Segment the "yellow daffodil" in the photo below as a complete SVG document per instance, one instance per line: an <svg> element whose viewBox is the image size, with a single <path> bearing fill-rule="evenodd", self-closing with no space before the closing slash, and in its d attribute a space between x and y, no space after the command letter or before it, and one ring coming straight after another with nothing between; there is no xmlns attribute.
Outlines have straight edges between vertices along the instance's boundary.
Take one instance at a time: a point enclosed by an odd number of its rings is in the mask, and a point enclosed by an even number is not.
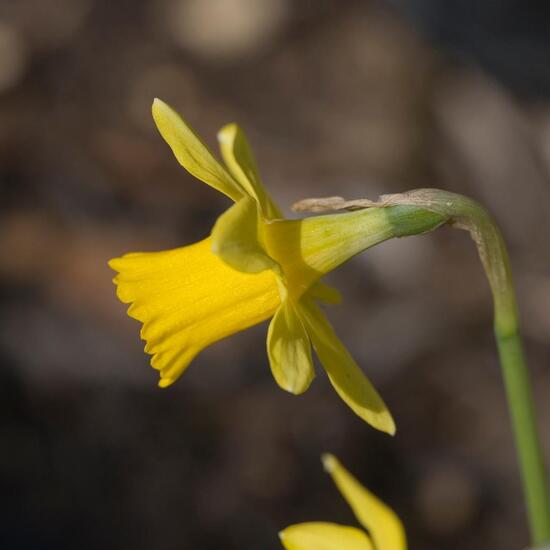
<svg viewBox="0 0 550 550"><path fill-rule="evenodd" d="M390 508L364 487L344 468L333 455L323 455L323 463L326 470L330 474L341 493L352 509L359 523L365 528L366 532L358 528L323 522L312 522L293 525L282 531L279 535L286 550L406 550L407 546L405 532L402 524L398 517Z"/></svg>
<svg viewBox="0 0 550 550"><path fill-rule="evenodd" d="M160 132L181 165L191 174L229 197L234 203L216 222L210 236L195 244L167 251L131 253L112 260L108 263L118 274L114 279L119 300L131 304L127 314L143 323L140 336L146 341L145 352L152 355L151 365L160 372L160 387L169 386L184 372L191 361L205 346L272 317L267 336L267 350L273 377L282 388L299 395L308 388L314 376L311 348L312 344L336 391L354 412L377 429L390 433L395 431L394 422L383 401L338 338L315 302L335 303L339 301L338 292L322 283L321 277L360 251L395 235L396 217L409 215L405 210L374 209L314 217L301 220L285 220L262 184L248 143L242 130L235 124L226 125L217 135L225 166L218 162L189 126L167 105L158 99L153 102L153 117Z"/></svg>

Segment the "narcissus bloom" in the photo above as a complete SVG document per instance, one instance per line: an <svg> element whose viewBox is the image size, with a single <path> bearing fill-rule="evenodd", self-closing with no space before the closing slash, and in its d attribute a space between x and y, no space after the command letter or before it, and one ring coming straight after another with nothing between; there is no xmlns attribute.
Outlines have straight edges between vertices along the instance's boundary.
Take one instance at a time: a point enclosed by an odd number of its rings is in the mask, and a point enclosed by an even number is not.
<svg viewBox="0 0 550 550"><path fill-rule="evenodd" d="M344 468L333 455L323 455L324 467L331 476L343 496L351 508L359 522L366 530L332 523L318 522L313 522L291 525L279 534L285 550L406 550L407 546L405 532L402 524L398 517L390 508L364 487Z"/></svg>
<svg viewBox="0 0 550 550"><path fill-rule="evenodd" d="M229 197L234 203L216 222L210 236L195 244L167 251L131 253L112 260L108 263L118 274L114 279L119 300L131 304L127 314L143 323L140 336L146 341L145 352L152 355L151 365L160 372L160 387L169 386L184 372L194 357L207 346L225 337L271 318L267 338L267 350L273 377L282 388L299 395L308 388L314 376L311 348L312 344L336 391L355 413L376 428L394 434L394 422L383 401L336 335L315 301L333 303L339 300L338 292L320 281L321 277L360 251L394 236L395 220L390 217L402 215L390 209L375 209L286 221L262 184L248 143L242 130L234 124L227 125L219 132L218 137L225 166L218 162L189 126L165 103L155 99L152 110L157 127L181 165L191 174Z"/></svg>

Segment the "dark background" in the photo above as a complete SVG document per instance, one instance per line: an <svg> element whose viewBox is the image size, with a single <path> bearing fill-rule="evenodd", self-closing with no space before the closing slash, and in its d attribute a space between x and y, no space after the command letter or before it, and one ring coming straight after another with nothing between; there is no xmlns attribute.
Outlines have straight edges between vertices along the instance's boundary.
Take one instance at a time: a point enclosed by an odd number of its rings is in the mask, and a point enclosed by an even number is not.
<svg viewBox="0 0 550 550"><path fill-rule="evenodd" d="M355 525L355 521L320 465L319 454L329 450L397 511L406 525L411 549L518 550L528 542L514 452L492 335L490 294L468 235L445 228L430 235L387 243L358 257L330 277L346 301L328 312L343 340L390 405L399 426L395 439L378 433L357 419L336 396L322 371L308 392L299 398L281 392L271 378L265 352L266 326L255 327L202 352L179 383L162 392L143 352L137 325L116 299L107 260L128 251L165 249L202 239L228 204L224 197L184 173L156 132L149 113L152 97L159 96L180 111L212 146L217 128L235 119L248 131L268 188L290 216L289 204L304 197L340 194L351 200L428 185L470 195L485 204L497 218L509 244L523 320L525 340L541 419L550 417L550 259L548 253L550 199L549 8L535 2L413 2L249 0L0 0L0 542L1 548L278 549L277 531L292 523L320 519ZM550 455L548 421L542 422L546 458Z"/></svg>

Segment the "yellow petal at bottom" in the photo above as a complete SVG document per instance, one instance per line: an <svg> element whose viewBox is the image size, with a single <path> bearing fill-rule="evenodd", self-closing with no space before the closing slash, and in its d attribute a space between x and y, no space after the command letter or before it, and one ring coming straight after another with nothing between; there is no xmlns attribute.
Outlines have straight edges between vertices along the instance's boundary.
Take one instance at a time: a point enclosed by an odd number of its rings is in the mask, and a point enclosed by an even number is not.
<svg viewBox="0 0 550 550"><path fill-rule="evenodd" d="M332 477L339 490L352 509L357 519L369 532L378 550L406 550L407 546L404 528L399 518L394 511L356 480L340 463L334 455L326 454L323 458L323 463L326 470Z"/></svg>
<svg viewBox="0 0 550 550"><path fill-rule="evenodd" d="M374 550L372 543L366 533L356 528L331 523L319 522L309 522L290 526L279 533L280 538L283 545L286 550Z"/></svg>
<svg viewBox="0 0 550 550"><path fill-rule="evenodd" d="M153 356L150 364L160 372L161 379L159 385L163 387L170 385L182 374L190 362L202 349L216 341L263 321L273 315L280 303L279 293L275 276L271 270L256 274L241 273L228 266L211 252L211 239L207 238L193 245L166 251L147 253L133 253L111 260L108 265L119 274L113 279L117 286L117 295L123 303L133 303L128 310L128 315L144 323L140 335L146 342L145 351Z"/></svg>

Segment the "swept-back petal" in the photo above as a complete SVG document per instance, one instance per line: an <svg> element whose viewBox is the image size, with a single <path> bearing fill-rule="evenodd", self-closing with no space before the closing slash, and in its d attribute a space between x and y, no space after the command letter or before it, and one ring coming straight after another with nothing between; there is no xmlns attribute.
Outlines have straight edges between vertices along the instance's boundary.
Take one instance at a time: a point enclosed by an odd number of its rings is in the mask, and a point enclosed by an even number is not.
<svg viewBox="0 0 550 550"><path fill-rule="evenodd" d="M363 373L334 332L333 328L318 307L311 300L305 299L300 302L300 311L307 330L320 361L327 373L332 384L340 396L357 415L374 427L389 434L395 434L395 425L393 419L381 397L373 386Z"/></svg>
<svg viewBox="0 0 550 550"><path fill-rule="evenodd" d="M293 525L288 527L279 533L280 538L283 545L286 550L374 550L372 543L366 533L356 528L327 522L310 522Z"/></svg>
<svg viewBox="0 0 550 550"><path fill-rule="evenodd" d="M244 132L238 125L233 123L227 125L220 130L218 134L218 138L222 155L226 165L232 175L250 195L258 201L265 217L269 219L278 218L283 216L271 198L262 184L251 148Z"/></svg>
<svg viewBox="0 0 550 550"><path fill-rule="evenodd" d="M240 271L248 273L257 273L269 269L279 270L278 265L266 252L260 241L261 220L259 219L258 206L253 198L246 196L240 200L218 218L212 231L212 251L231 267Z"/></svg>
<svg viewBox="0 0 550 550"><path fill-rule="evenodd" d="M323 463L326 470L332 477L338 488L352 509L359 522L368 530L375 544L377 550L406 550L407 545L404 528L398 516L385 504L358 482L340 463L333 455L328 454L323 456Z"/></svg>
<svg viewBox="0 0 550 550"><path fill-rule="evenodd" d="M159 99L155 99L152 106L152 114L159 131L172 150L179 163L189 172L196 177L236 201L244 195L244 191L240 186L228 173L222 165L218 162L196 134L174 110Z"/></svg>
<svg viewBox="0 0 550 550"><path fill-rule="evenodd" d="M269 326L267 341L267 351L273 376L281 388L295 394L303 393L309 386L314 377L314 370L311 353L311 346L309 338L302 321L296 311L293 305L289 300L285 300L275 314Z"/></svg>
<svg viewBox="0 0 550 550"><path fill-rule="evenodd" d="M141 336L146 342L145 351L153 356L150 364L160 372L161 379L159 385L163 387L171 384L182 374L192 359L204 348L214 342L269 318L279 306L280 301L275 274L270 271L255 275L248 274L232 269L211 252L211 238L189 246L161 252L129 254L109 261L110 267L119 272L114 281L117 285L117 295L122 302L132 304L128 310L129 315L143 323Z"/></svg>

